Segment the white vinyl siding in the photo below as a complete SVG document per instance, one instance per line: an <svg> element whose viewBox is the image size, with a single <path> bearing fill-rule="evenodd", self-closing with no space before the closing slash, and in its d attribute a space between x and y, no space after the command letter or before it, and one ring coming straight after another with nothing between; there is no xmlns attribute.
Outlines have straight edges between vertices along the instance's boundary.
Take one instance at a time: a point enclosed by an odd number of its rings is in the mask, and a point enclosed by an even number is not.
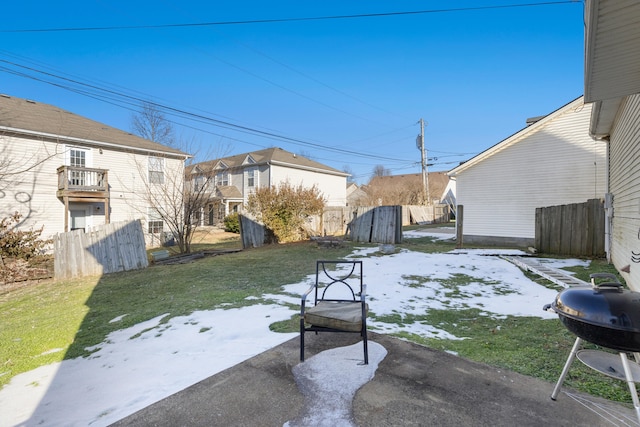
<svg viewBox="0 0 640 427"><path fill-rule="evenodd" d="M629 287L640 292L640 264L637 256L640 252L640 120L640 95L633 95L626 99L619 112L618 117L610 136L610 192L613 196L613 209L611 258L613 263L618 270L629 268L629 273L622 273Z"/></svg>
<svg viewBox="0 0 640 427"><path fill-rule="evenodd" d="M535 239L535 208L583 202L593 198L603 198L606 190L606 143L590 138L588 134L591 106L574 101L555 117L535 128L525 129L492 149L493 153L456 174L457 203L464 206L464 235L527 239Z"/></svg>
<svg viewBox="0 0 640 427"><path fill-rule="evenodd" d="M0 194L7 203L0 203L0 215L5 216L16 211L20 212L27 219L24 225L24 229L44 227L42 238L47 238L64 231L64 203L57 197L58 181L56 170L59 166L68 165L70 160L68 146L62 143L44 142L28 138L12 137L0 135L0 146L4 149L3 153L14 165L34 164L38 162L38 166L18 175L11 179L11 184L3 187ZM148 166L148 154L137 154L105 148L101 150L88 148L91 154L87 165L94 168L107 170L110 189L110 222L130 221L147 217L144 182L147 178ZM104 224L104 205L100 203L83 203L75 202L70 205L71 210L86 209L85 223L87 227ZM163 159L165 172L178 176L183 176L183 159L167 157Z"/></svg>
<svg viewBox="0 0 640 427"><path fill-rule="evenodd" d="M311 187L315 184L324 198L327 206L346 206L346 179L344 176L332 175L325 172L317 172L287 167L272 165L270 169L270 180L273 185L288 180L290 184L294 186L302 185L306 187Z"/></svg>
<svg viewBox="0 0 640 427"><path fill-rule="evenodd" d="M19 212L25 221L23 225L24 229L44 227L42 238L51 238L55 233L64 231L64 205L56 196L58 185L57 168L66 164L64 144L58 144L23 138L0 135L0 145L4 158L9 161L9 171L13 172L22 171L24 172L4 178L0 193L2 200L0 207L0 216L5 217L14 212ZM33 165L39 165L26 171L24 165Z"/></svg>

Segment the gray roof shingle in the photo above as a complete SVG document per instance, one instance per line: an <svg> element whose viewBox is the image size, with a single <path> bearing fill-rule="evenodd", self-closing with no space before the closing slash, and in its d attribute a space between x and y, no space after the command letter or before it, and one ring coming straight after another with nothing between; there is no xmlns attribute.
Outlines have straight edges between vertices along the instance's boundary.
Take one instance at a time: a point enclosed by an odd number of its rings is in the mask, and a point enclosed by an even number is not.
<svg viewBox="0 0 640 427"><path fill-rule="evenodd" d="M79 142L84 141L98 145L102 144L119 146L124 149L135 149L185 157L190 157L187 153L137 136L121 130L70 112L55 106L1 94L0 99L0 129L17 133L30 134L39 134L56 138L66 142Z"/></svg>
<svg viewBox="0 0 640 427"><path fill-rule="evenodd" d="M196 166L203 170L209 170L215 167L219 164L224 164L227 168L232 169L243 166L243 163L249 155L255 162L256 165L271 163L277 163L287 165L291 167L299 167L305 169L316 169L327 173L347 176L348 174L323 164L299 155L289 152L278 147L274 147L265 149L231 156L199 163Z"/></svg>

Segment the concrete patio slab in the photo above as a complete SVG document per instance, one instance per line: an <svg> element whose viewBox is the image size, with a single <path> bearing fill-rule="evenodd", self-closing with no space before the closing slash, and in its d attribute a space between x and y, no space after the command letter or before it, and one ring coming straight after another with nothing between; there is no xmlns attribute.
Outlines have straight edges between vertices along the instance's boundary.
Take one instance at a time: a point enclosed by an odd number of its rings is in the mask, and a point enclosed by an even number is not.
<svg viewBox="0 0 640 427"><path fill-rule="evenodd" d="M482 364L385 335L371 334L370 340L383 346L388 351L371 380L359 389L353 401L353 424L360 426L569 426L633 426L639 424L633 408L569 390L564 388L555 402L550 397L554 384ZM304 408L305 402L292 373L292 368L299 363L299 340L295 338L192 386L117 422L113 426L279 426L298 417ZM307 360L315 354L334 347L352 345L360 340L356 334L306 334Z"/></svg>

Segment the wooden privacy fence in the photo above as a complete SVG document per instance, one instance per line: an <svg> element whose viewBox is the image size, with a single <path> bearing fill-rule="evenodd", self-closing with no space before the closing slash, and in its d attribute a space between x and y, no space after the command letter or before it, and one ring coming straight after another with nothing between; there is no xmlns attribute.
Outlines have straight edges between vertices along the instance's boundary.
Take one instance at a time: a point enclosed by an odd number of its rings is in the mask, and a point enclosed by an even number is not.
<svg viewBox="0 0 640 427"><path fill-rule="evenodd" d="M344 221L345 232L336 234L348 234L353 241L358 242L387 243L400 243L402 239L402 206L382 206L378 207L358 207L354 215L352 208L339 208L330 210L333 216L329 223L342 230L342 222ZM239 215L240 231L243 248L256 247L275 241L272 233L262 224L244 215ZM321 235L317 231L315 235ZM312 227L314 222L310 222Z"/></svg>
<svg viewBox="0 0 640 427"><path fill-rule="evenodd" d="M535 216L535 246L538 251L547 254L596 257L602 256L606 253L604 249L605 229L605 214L603 201L597 199L591 199L584 203L580 203L556 206L537 208Z"/></svg>
<svg viewBox="0 0 640 427"><path fill-rule="evenodd" d="M70 232L57 234L54 238L54 270L56 279L62 279L110 273L138 269L147 267L148 263L142 226L140 220L130 222L123 222L106 224L96 227L90 231L76 230Z"/></svg>
<svg viewBox="0 0 640 427"><path fill-rule="evenodd" d="M403 206L403 218L402 225L421 224L448 223L450 220L450 210L448 204L434 204L432 205L409 205Z"/></svg>
<svg viewBox="0 0 640 427"><path fill-rule="evenodd" d="M239 215L240 232L242 243L244 249L252 247L259 247L274 241L273 233L268 230L264 225L244 215Z"/></svg>
<svg viewBox="0 0 640 427"><path fill-rule="evenodd" d="M314 234L323 235L329 235L334 236L346 234L348 224L354 217L355 213L355 209L351 207L332 206L324 208L321 218L314 218L312 225L314 230L318 231ZM320 219L323 223L319 223Z"/></svg>
<svg viewBox="0 0 640 427"><path fill-rule="evenodd" d="M373 206L357 208L351 207L332 207L325 207L321 217L315 216L309 219L309 228L317 235L343 235L347 233L347 228L352 220L358 215L358 209L363 209L367 210L378 208ZM428 206L418 205L406 205L402 206L402 211L401 225L422 224L447 223L450 221L450 209L448 205L444 204L437 204Z"/></svg>
<svg viewBox="0 0 640 427"><path fill-rule="evenodd" d="M355 242L365 242L395 244L402 242L402 206L381 206L377 207L361 207L357 208L356 216L350 223L349 228L351 240Z"/></svg>

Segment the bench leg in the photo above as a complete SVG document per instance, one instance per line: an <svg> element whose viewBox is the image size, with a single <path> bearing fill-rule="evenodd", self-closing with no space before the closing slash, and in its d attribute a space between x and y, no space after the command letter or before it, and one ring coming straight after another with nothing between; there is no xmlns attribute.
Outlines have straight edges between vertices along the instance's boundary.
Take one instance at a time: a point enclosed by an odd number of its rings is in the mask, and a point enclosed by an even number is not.
<svg viewBox="0 0 640 427"><path fill-rule="evenodd" d="M305 332L304 325L304 321L302 318L300 321L300 361L304 363L304 336Z"/></svg>
<svg viewBox="0 0 640 427"><path fill-rule="evenodd" d="M367 333L366 326L365 326L362 333L364 350L364 364L367 365L368 365L368 350Z"/></svg>

